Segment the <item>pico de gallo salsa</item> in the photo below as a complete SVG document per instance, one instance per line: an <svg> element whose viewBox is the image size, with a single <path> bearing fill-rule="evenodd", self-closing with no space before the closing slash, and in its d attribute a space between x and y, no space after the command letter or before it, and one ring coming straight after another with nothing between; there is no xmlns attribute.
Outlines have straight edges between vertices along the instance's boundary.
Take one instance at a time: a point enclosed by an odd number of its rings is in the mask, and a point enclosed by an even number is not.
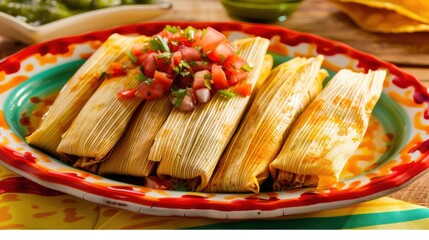
<svg viewBox="0 0 429 240"><path fill-rule="evenodd" d="M253 66L237 55L237 51L227 40L225 35L210 27L203 29L196 29L190 26L183 30L179 27L166 26L162 31L151 37L144 43L137 44L127 51L127 61L111 63L109 70L99 77L125 75L129 71L131 63L138 67L140 71L136 77L141 83L134 89L125 89L118 92L119 97L126 98L140 97L147 100L153 100L169 95L173 105L183 111L191 111L200 103L207 103L216 93L228 98L233 98L237 94L243 96L249 96L252 92L252 85L245 82Z"/></svg>

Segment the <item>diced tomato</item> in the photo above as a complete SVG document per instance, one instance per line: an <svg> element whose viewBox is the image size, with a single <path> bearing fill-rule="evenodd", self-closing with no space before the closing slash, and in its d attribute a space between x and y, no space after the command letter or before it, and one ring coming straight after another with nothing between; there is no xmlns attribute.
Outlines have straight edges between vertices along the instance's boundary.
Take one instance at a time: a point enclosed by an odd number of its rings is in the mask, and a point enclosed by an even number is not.
<svg viewBox="0 0 429 240"><path fill-rule="evenodd" d="M249 73L245 71L242 72L234 73L234 75L239 83L240 82L246 81L247 78Z"/></svg>
<svg viewBox="0 0 429 240"><path fill-rule="evenodd" d="M143 55L143 51L144 45L140 43L138 44L134 44L131 49L131 53L135 56L138 57L142 55Z"/></svg>
<svg viewBox="0 0 429 240"><path fill-rule="evenodd" d="M119 98L125 100L132 99L136 96L137 90L135 89L125 89L118 92L118 94Z"/></svg>
<svg viewBox="0 0 429 240"><path fill-rule="evenodd" d="M185 36L180 36L178 37L173 37L171 40L176 42L179 47L181 46L192 47L192 42L190 42L190 40Z"/></svg>
<svg viewBox="0 0 429 240"><path fill-rule="evenodd" d="M222 33L210 27L207 27L205 34L201 37L200 41L196 42L193 46L199 46L202 48L203 52L207 52L216 48L218 44L225 40L227 38Z"/></svg>
<svg viewBox="0 0 429 240"><path fill-rule="evenodd" d="M165 91L164 87L161 83L157 82L153 82L150 84L144 83L140 83L137 87L137 91L139 96L144 99L151 100L157 99L162 97L163 95L164 97Z"/></svg>
<svg viewBox="0 0 429 240"><path fill-rule="evenodd" d="M203 70L211 70L213 64L209 62L201 61L194 61L196 62L192 62L191 67L192 71L195 72Z"/></svg>
<svg viewBox="0 0 429 240"><path fill-rule="evenodd" d="M199 29L194 32L194 37L193 41L196 43L199 43L200 39L201 41L202 34L202 30Z"/></svg>
<svg viewBox="0 0 429 240"><path fill-rule="evenodd" d="M216 89L220 90L221 89L225 89L229 87L225 73L220 65L213 64L211 74L212 72L212 80L214 85Z"/></svg>
<svg viewBox="0 0 429 240"><path fill-rule="evenodd" d="M177 52L174 52L172 57L173 61L174 66L175 65L178 65L181 61L182 60L182 56L180 51L175 51Z"/></svg>
<svg viewBox="0 0 429 240"><path fill-rule="evenodd" d="M110 65L109 70L106 72L112 77L123 75L127 73L124 70L124 65L121 63L116 62L112 62Z"/></svg>
<svg viewBox="0 0 429 240"><path fill-rule="evenodd" d="M237 84L238 82L237 78L236 78L235 74L228 70L225 70L225 72L227 80L229 86L233 86Z"/></svg>
<svg viewBox="0 0 429 240"><path fill-rule="evenodd" d="M171 86L174 80L167 76L167 74L159 71L155 71L154 76L154 82L152 83L158 83L163 86L163 87L165 91L169 91Z"/></svg>
<svg viewBox="0 0 429 240"><path fill-rule="evenodd" d="M231 55L233 56L229 56L223 64L224 67L234 73L242 72L245 71L241 68L246 65L247 65L247 62L240 57L236 55Z"/></svg>
<svg viewBox="0 0 429 240"><path fill-rule="evenodd" d="M141 57L143 57L142 66L143 64L144 73L147 77L152 78L153 78L156 68L156 61L158 54L153 52L151 53L145 54Z"/></svg>
<svg viewBox="0 0 429 240"><path fill-rule="evenodd" d="M174 70L173 69L175 65L174 64L174 60L170 59L169 60L158 58L155 59L155 64L156 70L158 70L166 73L169 75L173 75Z"/></svg>
<svg viewBox="0 0 429 240"><path fill-rule="evenodd" d="M205 77L211 74L210 73L208 70L201 70L203 71L199 71L194 74L193 85L192 89L193 88L195 90L206 87L204 83L205 81Z"/></svg>
<svg viewBox="0 0 429 240"><path fill-rule="evenodd" d="M239 94L243 96L250 96L252 92L252 85L248 83L241 83L235 86L235 91Z"/></svg>
<svg viewBox="0 0 429 240"><path fill-rule="evenodd" d="M182 59L188 62L195 61L200 61L201 59L201 52L196 49L192 47L181 46L180 48L179 46L179 50L182 56Z"/></svg>
<svg viewBox="0 0 429 240"><path fill-rule="evenodd" d="M145 99L151 100L160 98L166 94L169 90L173 81L172 79L167 76L167 74L157 71L155 71L154 76L153 82L149 84L147 83L140 83L137 87L137 91L139 96Z"/></svg>
<svg viewBox="0 0 429 240"><path fill-rule="evenodd" d="M235 52L229 43L225 42L221 42L214 50L209 53L208 53L207 57L211 60L219 63L223 63L227 58L235 54Z"/></svg>
<svg viewBox="0 0 429 240"><path fill-rule="evenodd" d="M173 34L170 32L164 29L165 30L163 30L157 34L155 35L160 35L161 37L169 39L173 37Z"/></svg>

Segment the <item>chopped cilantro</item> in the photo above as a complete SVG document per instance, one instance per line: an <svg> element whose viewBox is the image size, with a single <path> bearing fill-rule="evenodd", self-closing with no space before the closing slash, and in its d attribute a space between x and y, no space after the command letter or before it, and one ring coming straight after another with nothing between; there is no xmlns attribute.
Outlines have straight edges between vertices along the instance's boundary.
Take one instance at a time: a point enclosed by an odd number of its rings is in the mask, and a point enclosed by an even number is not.
<svg viewBox="0 0 429 240"><path fill-rule="evenodd" d="M148 52L148 47L146 46L145 45L142 49L142 53L144 54Z"/></svg>
<svg viewBox="0 0 429 240"><path fill-rule="evenodd" d="M207 32L207 28L204 28L202 31L201 39L203 37L204 37Z"/></svg>
<svg viewBox="0 0 429 240"><path fill-rule="evenodd" d="M159 59L161 59L164 64L170 64L172 61L172 54L167 52L162 52L164 53L160 53L157 57Z"/></svg>
<svg viewBox="0 0 429 240"><path fill-rule="evenodd" d="M174 106L179 107L180 107L182 103L185 96L188 95L189 95L188 90L189 89L172 88L171 90L173 98L172 102Z"/></svg>
<svg viewBox="0 0 429 240"><path fill-rule="evenodd" d="M165 52L170 52L170 50L168 44L164 38L158 35L154 38L159 42L160 51L161 50Z"/></svg>
<svg viewBox="0 0 429 240"><path fill-rule="evenodd" d="M179 74L180 70L180 67L179 66L175 66L173 69L173 71L177 74Z"/></svg>
<svg viewBox="0 0 429 240"><path fill-rule="evenodd" d="M209 80L213 79L212 78L212 75L210 73L206 73L204 76L204 79Z"/></svg>
<svg viewBox="0 0 429 240"><path fill-rule="evenodd" d="M177 74L181 74L179 75L186 76L190 74L190 73L189 69L191 68L189 63L185 62L187 61L182 60L178 65L173 68L173 71Z"/></svg>
<svg viewBox="0 0 429 240"><path fill-rule="evenodd" d="M211 89L211 85L210 81L209 81L206 79L204 79L204 84L210 91Z"/></svg>
<svg viewBox="0 0 429 240"><path fill-rule="evenodd" d="M129 61L127 61L123 63L122 66L122 71L125 73L127 69L131 64Z"/></svg>
<svg viewBox="0 0 429 240"><path fill-rule="evenodd" d="M145 75L142 73L141 73L136 76L136 77L138 81L146 83L148 85L150 85L154 80L155 79L149 78Z"/></svg>
<svg viewBox="0 0 429 240"><path fill-rule="evenodd" d="M190 68L190 66L188 62L182 60L179 65L181 64L183 67Z"/></svg>
<svg viewBox="0 0 429 240"><path fill-rule="evenodd" d="M165 28L165 30L169 32L175 34L173 33L177 33L180 29L179 27L173 26L173 27L169 25L168 24Z"/></svg>
<svg viewBox="0 0 429 240"><path fill-rule="evenodd" d="M198 63L196 61L192 60L189 62L190 67L191 66L198 66Z"/></svg>
<svg viewBox="0 0 429 240"><path fill-rule="evenodd" d="M241 65L241 69L247 72L251 71L253 68L254 67L247 64L242 66Z"/></svg>
<svg viewBox="0 0 429 240"><path fill-rule="evenodd" d="M157 51L170 52L170 50L166 41L164 38L158 35L151 39L149 43L149 48L154 51Z"/></svg>
<svg viewBox="0 0 429 240"><path fill-rule="evenodd" d="M136 63L137 62L137 58L132 52L128 50L127 52L126 50L126 53L128 57L132 63Z"/></svg>
<svg viewBox="0 0 429 240"><path fill-rule="evenodd" d="M160 50L161 46L160 48L160 44L156 39L152 39L149 44L149 48L154 51L156 51Z"/></svg>
<svg viewBox="0 0 429 240"><path fill-rule="evenodd" d="M101 81L105 79L106 78L110 78L110 74L108 74L108 73L104 71L104 72L101 73L98 80Z"/></svg>
<svg viewBox="0 0 429 240"><path fill-rule="evenodd" d="M188 40L190 41L194 40L195 33L195 29L191 27L188 27L185 29L185 33Z"/></svg>
<svg viewBox="0 0 429 240"><path fill-rule="evenodd" d="M220 55L221 62L225 62L226 58L224 55Z"/></svg>
<svg viewBox="0 0 429 240"><path fill-rule="evenodd" d="M227 98L230 99L234 97L235 97L234 93L226 91L227 90L218 90L218 93Z"/></svg>

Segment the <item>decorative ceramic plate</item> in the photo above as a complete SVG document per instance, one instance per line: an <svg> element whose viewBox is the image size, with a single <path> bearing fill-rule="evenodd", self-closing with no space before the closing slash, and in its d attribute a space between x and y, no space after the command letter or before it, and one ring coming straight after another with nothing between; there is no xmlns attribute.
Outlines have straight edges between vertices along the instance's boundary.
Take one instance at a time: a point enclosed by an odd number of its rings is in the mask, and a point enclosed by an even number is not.
<svg viewBox="0 0 429 240"><path fill-rule="evenodd" d="M396 67L367 54L357 51L346 45L308 34L295 32L278 26L232 23L161 22L137 24L71 37L59 39L31 46L3 60L0 64L0 162L13 171L46 187L80 197L89 201L147 214L170 216L201 216L215 218L264 218L336 208L376 198L398 190L415 180L429 168L429 95L426 88L414 77L400 70ZM349 160L341 176L341 181L329 189L320 190L311 188L304 188L287 191L253 193L221 194L157 190L130 184L102 177L67 165L26 144L24 138L27 131L26 123L32 112L36 114L39 106L47 103L39 99L47 99L60 89L91 53L112 33L153 35L168 25L190 26L201 28L211 26L223 32L231 39L248 35L257 35L271 39L270 53L274 56L276 64L296 56L314 56L318 54L325 55L324 68L330 71L331 76L341 68L348 68L357 71L366 71L370 69L387 69L389 73L384 85L384 91L375 109L363 142Z"/></svg>
<svg viewBox="0 0 429 240"><path fill-rule="evenodd" d="M103 29L110 28L121 25L134 23L157 17L165 13L172 8L172 4L166 1L157 0L150 4L126 5L94 10L75 15L38 26L33 26L22 21L17 18L0 11L0 35L29 44L42 42L56 38L88 32Z"/></svg>

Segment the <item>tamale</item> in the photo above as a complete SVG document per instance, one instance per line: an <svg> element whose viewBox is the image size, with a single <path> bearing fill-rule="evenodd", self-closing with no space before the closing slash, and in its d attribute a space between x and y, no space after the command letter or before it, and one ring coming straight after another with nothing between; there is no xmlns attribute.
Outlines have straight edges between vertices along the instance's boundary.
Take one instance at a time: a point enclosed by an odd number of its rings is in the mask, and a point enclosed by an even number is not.
<svg viewBox="0 0 429 240"><path fill-rule="evenodd" d="M61 90L55 101L50 107L48 111L44 116L39 127L30 135L25 139L28 143L56 157L60 157L56 150L63 134L69 127L72 122L88 100L97 89L102 82L99 78L102 73L106 71L110 63L123 58L126 54L125 50L131 47L134 43L139 42L141 38L123 36L118 34L113 34L95 51L70 79Z"/></svg>
<svg viewBox="0 0 429 240"><path fill-rule="evenodd" d="M322 88L322 84L327 75L326 71L320 69L324 56L309 59L299 58L293 59L280 65L273 70L256 96L239 128L220 159L217 167L206 189L209 192L259 192L260 184L269 176L268 165L276 156L280 149L288 130L291 125L319 92Z"/></svg>
<svg viewBox="0 0 429 240"><path fill-rule="evenodd" d="M156 136L154 143L150 150L149 156L149 160L160 161L157 170L158 177L170 177L183 179L192 183L197 178L199 183L194 190L200 191L205 188L211 176L219 158L228 143L238 124L249 102L250 96L243 97L239 96L227 99L220 94L215 94L213 98L207 103L198 105L192 112L184 112L177 109L173 109L166 121ZM269 40L259 37L244 39L231 43L237 45L239 56L253 66L246 81L254 87L259 78L265 55L269 44ZM232 91L233 87L227 90Z"/></svg>
<svg viewBox="0 0 429 240"><path fill-rule="evenodd" d="M119 139L125 130L134 112L143 99L137 96L130 99L123 99L117 95L121 90L136 88L140 82L136 76L141 72L139 67L134 67L124 76L117 76L104 81L84 106L68 129L63 135L57 149L58 152L61 153L84 158L84 161L78 166L85 167L85 164L93 164L98 162L106 156Z"/></svg>
<svg viewBox="0 0 429 240"><path fill-rule="evenodd" d="M168 96L161 99L148 101L147 101L142 104L135 113L129 125L121 138L112 150L108 157L104 161L100 163L98 170L98 174L102 175L109 174L114 174L127 175L141 177L148 176L152 171L156 163L148 160L147 157L151 146L158 131L168 116L173 106Z"/></svg>
<svg viewBox="0 0 429 240"><path fill-rule="evenodd" d="M339 176L346 162L359 145L363 138L373 109L381 94L386 74L385 70L370 71L366 74L344 69L339 71L296 121L279 154L269 167L274 183L274 190L278 190L306 186L316 186L320 188L330 187L339 180Z"/></svg>
<svg viewBox="0 0 429 240"><path fill-rule="evenodd" d="M254 87L254 92L258 91L258 90L266 80L269 75L271 72L274 62L272 55L268 54L266 54L264 58L263 65L261 69L259 78Z"/></svg>

